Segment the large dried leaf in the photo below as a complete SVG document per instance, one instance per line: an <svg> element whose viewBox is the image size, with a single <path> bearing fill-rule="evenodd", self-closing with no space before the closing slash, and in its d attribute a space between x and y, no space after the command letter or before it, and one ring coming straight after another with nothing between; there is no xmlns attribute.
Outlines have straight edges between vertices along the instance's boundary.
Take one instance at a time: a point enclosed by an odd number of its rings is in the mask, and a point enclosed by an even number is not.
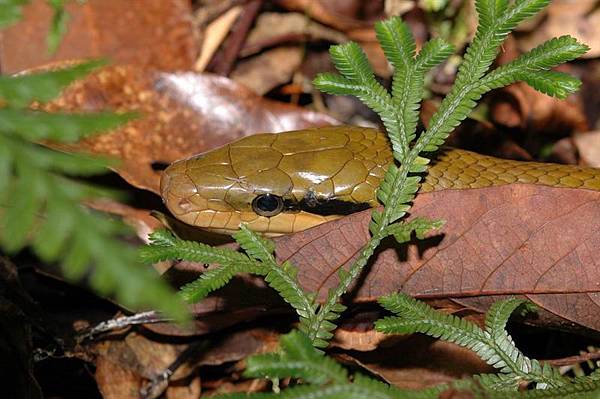
<svg viewBox="0 0 600 399"><path fill-rule="evenodd" d="M105 68L72 85L56 100L44 108L50 111L96 111L109 109L119 111L133 111L139 113L140 118L108 134L86 139L74 145L60 147L69 150L82 150L118 158L121 162L117 172L128 182L134 186L158 192L160 168L172 162L226 143L246 135L262 132L276 132L336 123L333 118L298 107L263 99L242 86L226 78L208 74L159 72L133 66L119 66Z"/></svg>
<svg viewBox="0 0 600 399"><path fill-rule="evenodd" d="M523 184L515 184L481 189L440 191L418 195L411 213L429 218L447 220L440 235L407 247L399 247L390 240L377 253L355 292L355 301L372 301L381 295L402 291L421 298L452 298L464 304L483 310L494 300L507 295L525 296L545 310L559 317L595 330L600 330L600 320L597 316L600 309L600 272L596 252L600 244L600 192L582 189L569 189ZM299 267L299 278L304 288L318 291L322 300L328 288L334 287L338 281L336 271L339 265L348 266L369 237L368 226L370 210L302 232L277 238L277 254L280 260L290 260Z"/></svg>
<svg viewBox="0 0 600 399"><path fill-rule="evenodd" d="M56 53L48 54L46 38L51 24L53 11L46 0L33 0L30 5L24 7L24 18L18 23L0 33L0 66L3 73L12 73L42 65L52 61L79 59L90 57L106 57L114 62L150 66L165 70L192 69L198 51L191 19L191 8L189 0L177 0L124 1L116 0L89 0L85 2L67 1L66 8L70 16L67 31Z"/></svg>

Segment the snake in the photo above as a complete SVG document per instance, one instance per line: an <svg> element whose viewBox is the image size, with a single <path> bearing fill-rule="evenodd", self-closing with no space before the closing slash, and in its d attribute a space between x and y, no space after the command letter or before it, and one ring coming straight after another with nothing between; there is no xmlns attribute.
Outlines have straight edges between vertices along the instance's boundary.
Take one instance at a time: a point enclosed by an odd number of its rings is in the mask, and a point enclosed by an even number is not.
<svg viewBox="0 0 600 399"><path fill-rule="evenodd" d="M394 161L387 134L376 129L350 126L332 126L278 133L263 133L244 137L221 147L171 164L162 173L160 191L164 204L176 218L190 225L217 233L232 234L239 230L241 223L267 236L274 236L298 232L361 210L379 206L376 191L389 165ZM600 191L600 169L567 165L501 159L455 148L443 148L429 169L418 192L473 189L512 184L535 184L553 187L578 188Z"/></svg>

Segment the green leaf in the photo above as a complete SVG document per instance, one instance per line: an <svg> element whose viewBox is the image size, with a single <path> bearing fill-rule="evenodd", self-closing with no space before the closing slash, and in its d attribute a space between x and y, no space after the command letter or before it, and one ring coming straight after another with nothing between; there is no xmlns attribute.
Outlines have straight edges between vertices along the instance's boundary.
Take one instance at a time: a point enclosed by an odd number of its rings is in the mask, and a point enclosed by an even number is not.
<svg viewBox="0 0 600 399"><path fill-rule="evenodd" d="M273 253L275 249L275 244L270 240L263 238L251 230L245 225L242 224L239 231L234 234L233 236L236 241L244 250L249 256L263 262L274 262Z"/></svg>
<svg viewBox="0 0 600 399"><path fill-rule="evenodd" d="M29 3L29 0L0 0L0 28L6 27L20 20L22 16L22 8L25 4Z"/></svg>
<svg viewBox="0 0 600 399"><path fill-rule="evenodd" d="M338 71L346 78L352 82L363 83L371 82L374 78L373 71L364 52L359 45L353 42L351 42L344 44L331 46L330 51L331 58Z"/></svg>
<svg viewBox="0 0 600 399"><path fill-rule="evenodd" d="M416 65L418 70L422 72L426 72L440 64L455 52L455 47L440 38L434 38L424 44L416 59Z"/></svg>
<svg viewBox="0 0 600 399"><path fill-rule="evenodd" d="M46 139L64 142L72 142L90 135L113 129L135 118L135 114L115 114L111 113L81 114L64 114L6 108L2 108L0 112L0 130L7 133L33 141Z"/></svg>
<svg viewBox="0 0 600 399"><path fill-rule="evenodd" d="M45 72L28 74L23 74L15 76L0 76L0 98L9 105L15 107L25 107L33 101L47 102L55 97L67 86L74 81L85 76L95 69L105 64L103 60L96 60L94 61L84 62L68 68Z"/></svg>
<svg viewBox="0 0 600 399"><path fill-rule="evenodd" d="M401 69L405 70L413 66L416 49L416 44L410 28L398 17L392 17L386 20L377 22L374 27L377 38L382 48L387 59L396 70Z"/></svg>
<svg viewBox="0 0 600 399"><path fill-rule="evenodd" d="M280 338L281 355L268 354L249 357L245 376L252 377L284 378L288 377L301 378L312 384L322 385L326 383L347 383L347 371L331 359L322 355L313 347L310 339L304 334L298 331L294 331Z"/></svg>
<svg viewBox="0 0 600 399"><path fill-rule="evenodd" d="M50 29L47 38L47 42L48 52L51 54L55 53L63 37L67 30L67 25L70 18L69 15L65 9L65 0L47 0L53 9L53 16Z"/></svg>
<svg viewBox="0 0 600 399"><path fill-rule="evenodd" d="M550 71L540 71L520 74L520 79L536 90L545 94L562 99L575 92L581 87L581 81L578 79L565 73Z"/></svg>

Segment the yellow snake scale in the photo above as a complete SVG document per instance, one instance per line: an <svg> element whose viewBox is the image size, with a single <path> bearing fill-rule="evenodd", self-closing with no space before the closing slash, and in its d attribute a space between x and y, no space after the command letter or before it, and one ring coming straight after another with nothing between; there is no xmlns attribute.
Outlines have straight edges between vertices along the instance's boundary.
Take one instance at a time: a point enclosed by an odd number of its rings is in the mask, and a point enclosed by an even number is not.
<svg viewBox="0 0 600 399"><path fill-rule="evenodd" d="M343 214L377 205L375 192L392 157L387 137L375 129L346 126L336 126L273 134L260 134L246 137L217 149L172 164L164 171L161 181L161 194L164 202L172 214L185 223L221 233L233 233L244 222L252 229L272 236L300 231L339 217ZM429 170L420 192L454 189L480 188L516 183L539 184L548 186L600 190L600 170L574 166L505 160L456 149L447 149L441 152ZM256 213L256 209L268 211L262 216Z"/></svg>

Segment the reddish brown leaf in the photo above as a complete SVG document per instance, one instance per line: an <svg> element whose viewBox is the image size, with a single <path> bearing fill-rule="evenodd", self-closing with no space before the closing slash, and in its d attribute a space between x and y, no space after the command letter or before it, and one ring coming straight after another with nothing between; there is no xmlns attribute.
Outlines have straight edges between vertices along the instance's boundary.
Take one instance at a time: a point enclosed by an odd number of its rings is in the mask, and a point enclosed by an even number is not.
<svg viewBox="0 0 600 399"><path fill-rule="evenodd" d="M597 316L600 306L600 274L594 250L600 245L600 231L597 224L600 219L600 193L590 190L568 189L522 184L470 190L447 190L418 195L412 210L414 215L447 220L440 235L407 247L399 247L390 240L378 252L355 293L355 301L372 301L382 295L400 291L422 298L453 298L482 310L501 295L523 295L550 313L592 329L600 330L600 321ZM336 271L340 264L347 267L369 237L368 226L370 210L302 232L277 238L277 255L280 260L290 260L300 268L298 277L306 290L318 290L321 300L338 281Z"/></svg>
<svg viewBox="0 0 600 399"><path fill-rule="evenodd" d="M24 17L22 21L1 32L0 52L1 68L4 73L12 73L42 65L52 61L79 59L90 57L106 57L114 62L150 66L165 70L191 69L198 53L191 21L191 8L188 0L152 0L125 2L117 0L91 0L84 2L67 2L66 8L70 15L67 32L55 55L48 55L46 40L52 17L52 11L45 0L36 0L24 8Z"/></svg>
<svg viewBox="0 0 600 399"><path fill-rule="evenodd" d="M298 107L263 99L242 86L226 78L208 74L184 73L163 73L132 66L118 66L105 68L72 85L56 100L44 108L50 111L94 111L110 109L118 111L134 111L140 114L140 118L108 134L86 139L75 145L60 147L72 150L82 150L118 158L122 162L116 171L133 186L158 192L160 168L172 162L229 142L242 136L260 132L275 132L336 123L333 118Z"/></svg>

